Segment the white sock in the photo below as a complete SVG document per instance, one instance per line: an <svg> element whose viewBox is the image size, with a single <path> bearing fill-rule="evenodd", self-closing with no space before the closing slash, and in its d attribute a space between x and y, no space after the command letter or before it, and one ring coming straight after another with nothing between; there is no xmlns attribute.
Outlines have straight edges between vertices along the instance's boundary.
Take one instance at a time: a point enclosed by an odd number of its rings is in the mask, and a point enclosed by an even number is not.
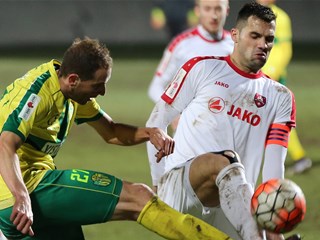
<svg viewBox="0 0 320 240"><path fill-rule="evenodd" d="M243 164L239 163L232 163L220 171L218 175L216 180L216 184L219 189L219 195L221 208L228 219L235 228L236 230L244 240L262 240L261 236L260 236L257 224L251 214L250 209L251 198L253 194L253 189L251 185L247 183L245 176Z"/></svg>

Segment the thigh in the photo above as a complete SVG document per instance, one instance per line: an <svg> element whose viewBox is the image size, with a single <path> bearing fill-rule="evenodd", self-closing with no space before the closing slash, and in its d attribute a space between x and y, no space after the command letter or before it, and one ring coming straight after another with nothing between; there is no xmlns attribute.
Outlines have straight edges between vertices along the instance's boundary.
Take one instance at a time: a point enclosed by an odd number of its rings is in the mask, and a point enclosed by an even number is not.
<svg viewBox="0 0 320 240"><path fill-rule="evenodd" d="M218 188L215 183L217 175L218 175L221 169L230 164L227 158L218 153L205 153L194 158L190 167L189 176L191 186L194 191L197 195L200 200L205 206L210 207L215 207L219 205L219 192Z"/></svg>
<svg viewBox="0 0 320 240"><path fill-rule="evenodd" d="M108 221L112 216L119 199L120 193L122 189L122 181L111 175L103 173L92 171L74 169L72 170L58 170L48 171L37 187L30 195L34 217L33 228L37 238L29 238L24 235L25 239L81 239L82 234L81 225L99 223ZM5 235L10 236L10 239L20 239L23 237L21 233L17 231L15 227L10 220L10 216L12 211L12 207L6 209L0 210L0 227ZM60 238L55 238L58 233Z"/></svg>
<svg viewBox="0 0 320 240"><path fill-rule="evenodd" d="M61 224L73 224L82 225L105 222L111 218L119 199L120 194L122 187L122 181L111 175L99 172L84 170L73 169L71 170L58 170L48 171L33 193L30 195L35 218L33 223L40 226L43 224Z"/></svg>
<svg viewBox="0 0 320 240"><path fill-rule="evenodd" d="M206 212L204 207L191 187L188 175L189 175L189 167L192 161L192 159L183 165L173 169L164 175L160 180L158 187L158 194L160 198L169 205L180 212L187 213L191 214L199 218L203 218L203 213Z"/></svg>

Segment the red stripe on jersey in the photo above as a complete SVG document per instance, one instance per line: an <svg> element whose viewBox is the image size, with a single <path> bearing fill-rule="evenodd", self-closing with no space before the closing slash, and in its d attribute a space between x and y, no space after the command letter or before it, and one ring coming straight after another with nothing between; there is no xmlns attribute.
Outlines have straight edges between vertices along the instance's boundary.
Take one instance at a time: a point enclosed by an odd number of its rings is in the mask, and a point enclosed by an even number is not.
<svg viewBox="0 0 320 240"><path fill-rule="evenodd" d="M289 135L291 129L289 126L280 124L272 124L269 129L267 136L266 143L266 145L273 144L280 145L287 148L288 145Z"/></svg>
<svg viewBox="0 0 320 240"><path fill-rule="evenodd" d="M183 40L190 37L195 35L199 35L198 30L196 28L192 28L192 29L187 30L184 32L175 37L171 42L168 47L168 49L171 53L179 43Z"/></svg>
<svg viewBox="0 0 320 240"><path fill-rule="evenodd" d="M224 59L223 57L207 56L203 56L201 57L195 57L186 62L180 69L175 76L173 80L167 88L161 97L166 103L170 104L172 103L179 92L188 74L192 68L194 66L199 62L203 60L212 59Z"/></svg>
<svg viewBox="0 0 320 240"><path fill-rule="evenodd" d="M196 36L197 35L203 40L207 42L214 43L215 43L219 42L223 40L229 35L230 35L232 34L228 31L224 30L223 31L221 39L218 40L214 39L208 39L203 36L198 30L197 28L197 32Z"/></svg>
<svg viewBox="0 0 320 240"><path fill-rule="evenodd" d="M164 69L166 69L169 62L171 58L171 55L175 49L179 44L180 43L188 38L193 37L191 36L199 35L199 33L197 29L196 28L192 28L192 29L187 30L180 34L175 37L169 44L165 53L165 54L161 60L160 64L157 69L155 74L157 75L155 76L161 77L163 73Z"/></svg>

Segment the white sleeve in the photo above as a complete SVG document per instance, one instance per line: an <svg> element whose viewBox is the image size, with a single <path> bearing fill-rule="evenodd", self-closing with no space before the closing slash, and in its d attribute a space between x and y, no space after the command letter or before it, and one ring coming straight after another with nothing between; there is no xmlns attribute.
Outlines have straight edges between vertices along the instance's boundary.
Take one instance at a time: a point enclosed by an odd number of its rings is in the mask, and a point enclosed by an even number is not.
<svg viewBox="0 0 320 240"><path fill-rule="evenodd" d="M160 100L155 106L146 124L147 127L157 127L161 129L166 132L167 132L167 128L174 118L179 115L179 111L178 111L171 106L167 104L162 100ZM156 162L156 158L155 155L157 152L156 148L149 142L147 142L147 149L150 168L151 172L152 182L154 186L157 186L161 176L163 175L164 171L164 166L165 162L163 161L166 159L162 159L159 163Z"/></svg>
<svg viewBox="0 0 320 240"><path fill-rule="evenodd" d="M165 90L166 85L165 87L163 80L162 82L161 77L156 74L155 74L148 89L148 95L151 100L155 103L158 102L161 97L161 96Z"/></svg>
<svg viewBox="0 0 320 240"><path fill-rule="evenodd" d="M168 84L172 79L169 76L169 79L166 79L167 75L164 75L171 59L172 53L167 49L166 49L158 66L155 74L149 86L148 91L148 95L150 99L156 103L161 97L162 94L165 90Z"/></svg>
<svg viewBox="0 0 320 240"><path fill-rule="evenodd" d="M284 177L284 173L285 169L284 165L287 153L287 148L283 146L275 144L268 144L266 147L265 152L265 156L262 174L262 181L264 182L272 178L278 178L283 179Z"/></svg>
<svg viewBox="0 0 320 240"><path fill-rule="evenodd" d="M175 76L180 67L184 64L185 60L181 58L179 51L180 52L179 48L175 48L172 52L167 48L165 51L163 56L157 68L157 70L150 84L148 91L149 98L156 103L161 97L161 96L167 88L168 86Z"/></svg>

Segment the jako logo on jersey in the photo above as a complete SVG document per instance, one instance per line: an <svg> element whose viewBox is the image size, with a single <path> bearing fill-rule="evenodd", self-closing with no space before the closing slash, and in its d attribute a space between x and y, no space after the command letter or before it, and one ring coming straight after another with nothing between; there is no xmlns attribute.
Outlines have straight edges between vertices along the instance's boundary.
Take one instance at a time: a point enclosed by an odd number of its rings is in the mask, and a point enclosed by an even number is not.
<svg viewBox="0 0 320 240"><path fill-rule="evenodd" d="M217 81L216 80L215 85L223 86L221 87L229 88L229 85L223 82Z"/></svg>
<svg viewBox="0 0 320 240"><path fill-rule="evenodd" d="M233 117L239 118L238 119L248 123L253 126L257 126L261 121L261 117L259 115L253 114L254 113L247 111L249 110L244 110L239 107L236 108L234 105L232 105L230 110L226 113L229 115Z"/></svg>
<svg viewBox="0 0 320 240"><path fill-rule="evenodd" d="M257 93L256 93L254 97L254 101L256 106L259 108L263 107L266 103L266 97L263 96Z"/></svg>
<svg viewBox="0 0 320 240"><path fill-rule="evenodd" d="M19 117L27 121L28 121L30 117L35 110L41 99L39 96L33 93L29 96L29 97L26 103L23 107L19 115L17 116Z"/></svg>
<svg viewBox="0 0 320 240"><path fill-rule="evenodd" d="M223 111L225 107L225 104L224 100L219 97L213 97L215 98L211 98L208 103L208 107L211 112L215 113L219 113Z"/></svg>

